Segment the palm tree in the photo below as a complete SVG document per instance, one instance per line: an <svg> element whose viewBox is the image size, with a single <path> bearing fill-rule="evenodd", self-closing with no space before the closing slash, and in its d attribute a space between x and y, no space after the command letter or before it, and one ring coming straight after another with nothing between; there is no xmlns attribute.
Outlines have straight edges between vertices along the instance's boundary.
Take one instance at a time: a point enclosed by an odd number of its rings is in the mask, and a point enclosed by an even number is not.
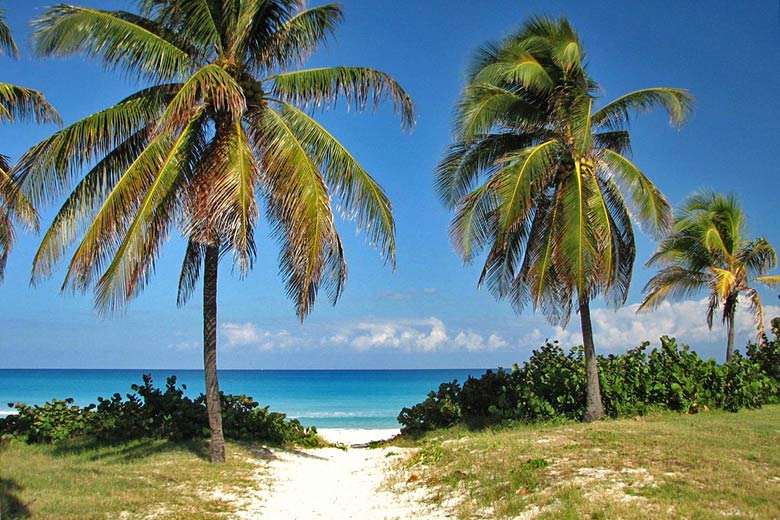
<svg viewBox="0 0 780 520"><path fill-rule="evenodd" d="M29 201L21 192L11 176L11 167L7 156L0 154L0 282L3 280L7 259L14 242L15 236L13 224L17 222L27 229L37 231L39 225L37 212ZM19 119L31 119L39 123L61 123L56 111L46 100L41 92L6 83L0 83L0 122L5 121L13 122ZM6 53L13 58L19 58L19 53L9 27L5 24L5 10L0 9L0 54Z"/></svg>
<svg viewBox="0 0 780 520"><path fill-rule="evenodd" d="M149 282L162 244L176 224L188 242L180 277L178 304L186 303L203 271L204 361L212 461L224 461L216 358L217 270L220 257L231 252L235 269L242 277L251 269L255 255L254 226L258 216L258 197L265 205L267 217L281 246L280 269L301 320L309 313L319 290L324 287L335 304L344 286L346 266L330 200L335 196L346 215L353 217L389 263L394 264L394 224L389 199L353 156L304 109L333 106L339 97L360 110L391 99L407 127L413 124L412 100L389 75L369 68L343 67L291 70L331 36L343 16L339 5L324 5L306 10L298 0L140 0L140 14L61 5L51 9L35 23L35 46L41 56L83 54L149 85L111 107L76 122L31 149L20 162L18 177L35 201L47 202L72 189L43 239L34 260L33 282L49 275L70 245L80 237L66 274L62 290L94 291L97 309L108 314L121 309Z"/></svg>
<svg viewBox="0 0 780 520"><path fill-rule="evenodd" d="M745 236L746 218L734 195L706 192L691 195L684 203L676 218L672 232L661 241L652 257L647 262L647 266L660 266L660 270L644 287L646 295L638 311L653 309L668 298L677 299L691 296L706 290L709 294L706 321L711 330L715 312L719 307L722 311L721 318L727 329L726 362L731 362L734 348L735 316L740 294L747 297L760 337L764 331L762 303L754 284L758 282L770 286L780 286L780 276L764 274L776 267L777 261L775 250L764 237L748 240Z"/></svg>
<svg viewBox="0 0 780 520"><path fill-rule="evenodd" d="M614 307L626 302L635 255L631 214L651 233L666 230L672 213L662 193L627 156L631 149L627 126L632 112L662 106L669 114L673 125L681 125L690 113L693 99L686 90L669 88L651 88L632 92L594 110L598 85L587 75L581 41L566 19L532 18L504 41L486 44L476 55L468 72L468 83L458 102L455 121L455 139L437 169L436 187L442 201L455 212L450 231L453 243L465 262L471 262L482 249L489 249L478 284L485 284L498 299L508 298L519 314L529 302L553 324L567 325L574 301L581 320L587 379L585 420L596 420L603 414L590 315L590 300L601 295Z"/></svg>

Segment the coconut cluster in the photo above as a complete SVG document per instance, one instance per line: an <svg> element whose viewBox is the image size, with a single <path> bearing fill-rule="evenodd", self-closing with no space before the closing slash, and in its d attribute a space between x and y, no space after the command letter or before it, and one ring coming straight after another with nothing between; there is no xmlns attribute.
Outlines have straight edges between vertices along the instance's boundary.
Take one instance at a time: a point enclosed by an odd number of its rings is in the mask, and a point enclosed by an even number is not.
<svg viewBox="0 0 780 520"><path fill-rule="evenodd" d="M251 75L244 74L240 77L239 82L246 100L248 106L260 106L263 102L264 92L261 83L253 78Z"/></svg>

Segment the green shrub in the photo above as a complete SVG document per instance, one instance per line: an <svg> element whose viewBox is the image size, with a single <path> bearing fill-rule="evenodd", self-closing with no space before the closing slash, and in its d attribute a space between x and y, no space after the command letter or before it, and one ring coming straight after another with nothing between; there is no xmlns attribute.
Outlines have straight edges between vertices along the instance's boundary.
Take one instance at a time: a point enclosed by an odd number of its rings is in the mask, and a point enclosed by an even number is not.
<svg viewBox="0 0 780 520"><path fill-rule="evenodd" d="M406 407L401 410L398 420L404 427L404 432L412 434L450 426L460 421L462 417L460 405L458 401L461 389L456 379L449 383L440 384L438 391L431 391L423 402L417 404L410 408Z"/></svg>
<svg viewBox="0 0 780 520"><path fill-rule="evenodd" d="M110 398L99 397L97 403L82 408L73 404L73 399L54 400L41 406L13 405L18 413L0 420L0 435L12 435L33 443L54 442L79 437L89 437L100 442L121 442L142 438L153 438L180 441L207 437L209 433L205 396L201 394L193 400L185 395L186 386L176 387L176 376L168 377L164 390L154 387L151 375L143 375L143 384L130 386L135 393L125 395L126 399L117 393ZM297 419L288 420L285 414L270 412L267 407L261 408L251 397L221 394L224 436L235 440L299 445L311 448L320 444L315 427L305 428Z"/></svg>
<svg viewBox="0 0 780 520"><path fill-rule="evenodd" d="M719 365L714 359L704 360L686 345L678 345L674 338L662 337L660 346L647 354L648 341L622 355L598 356L603 405L608 416L642 415L653 409L665 409L686 413L696 413L713 407L733 411L745 408L755 408L767 403L780 401L780 318L772 319L773 341L765 339L758 345L747 345L747 358L736 352L731 364ZM410 408L404 408L398 418L404 433L418 433L459 423L473 428L510 421L533 422L555 420L578 420L583 416L585 405L585 375L583 351L581 347L573 348L567 353L555 342L548 342L538 350L534 350L529 359L522 367L514 366L513 370L489 370L479 378L469 377L461 389L456 382L441 385L438 392L431 392L426 400Z"/></svg>

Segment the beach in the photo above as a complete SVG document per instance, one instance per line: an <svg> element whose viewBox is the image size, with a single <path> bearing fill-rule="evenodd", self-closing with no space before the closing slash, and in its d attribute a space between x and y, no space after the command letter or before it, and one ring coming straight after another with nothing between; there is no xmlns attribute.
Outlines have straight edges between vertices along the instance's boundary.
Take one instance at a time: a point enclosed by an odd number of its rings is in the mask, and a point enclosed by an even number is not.
<svg viewBox="0 0 780 520"><path fill-rule="evenodd" d="M322 432L323 437L332 442L354 447L293 450L270 448L265 455L268 462L258 467L257 491L219 497L224 500L235 502L237 518L247 519L286 520L323 519L398 520L412 518L423 520L435 520L455 518L424 502L428 491L420 482L389 480L395 464L410 454L411 449L391 447L369 448L364 444L397 435L398 430L365 430L331 429Z"/></svg>

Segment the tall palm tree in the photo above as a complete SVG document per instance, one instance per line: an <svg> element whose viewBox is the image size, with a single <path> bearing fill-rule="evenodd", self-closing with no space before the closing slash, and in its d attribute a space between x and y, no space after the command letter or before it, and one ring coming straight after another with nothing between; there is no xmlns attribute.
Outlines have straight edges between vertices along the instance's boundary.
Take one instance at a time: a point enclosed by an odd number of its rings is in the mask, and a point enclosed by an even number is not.
<svg viewBox="0 0 780 520"><path fill-rule="evenodd" d="M661 106L669 113L673 125L681 125L690 113L693 99L686 90L670 88L651 88L632 92L594 110L598 86L588 75L584 62L584 49L577 34L566 19L532 18L504 41L486 44L475 56L468 72L468 82L458 102L455 121L455 139L437 169L436 188L443 202L455 212L450 231L454 246L468 263L483 249L489 249L478 284L485 284L498 299L508 298L519 314L529 302L553 324L567 325L574 304L580 313L587 377L585 420L596 420L603 414L590 315L590 300L601 295L614 307L626 302L635 255L631 214L651 233L666 230L672 212L662 193L627 156L630 151L628 124L631 112Z"/></svg>
<svg viewBox="0 0 780 520"><path fill-rule="evenodd" d="M644 287L646 295L638 311L653 309L667 299L689 297L706 290L710 294L706 315L707 325L711 328L716 310L721 308L721 318L727 329L726 361L731 363L734 347L735 317L739 296L746 295L760 336L763 332L763 310L760 297L754 286L756 282L771 286L780 286L780 275L765 275L778 264L775 250L764 237L749 240L745 237L746 217L734 195L707 192L692 194L684 203L676 218L672 232L661 241L647 265L660 267L659 271Z"/></svg>
<svg viewBox="0 0 780 520"><path fill-rule="evenodd" d="M204 362L212 461L224 461L216 361L217 269L220 257L231 252L235 269L242 277L251 269L255 255L254 227L260 198L281 248L280 269L301 320L309 313L320 288L325 287L334 303L341 293L347 270L330 203L333 196L347 215L353 217L389 263L395 263L394 222L388 197L353 156L304 109L333 106L339 97L360 110L389 98L409 128L413 123L412 100L389 75L369 68L343 67L291 70L331 36L343 16L339 5L324 5L306 10L299 0L140 0L138 14L61 5L51 9L35 23L35 46L41 56L83 54L149 85L111 107L80 120L32 148L21 161L17 174L35 201L49 202L72 189L45 235L34 260L33 281L49 275L70 245L78 239L62 288L85 291L93 287L98 310L109 313L122 309L149 282L162 244L176 224L188 242L180 277L178 304L186 303L203 271Z"/></svg>
<svg viewBox="0 0 780 520"><path fill-rule="evenodd" d="M14 242L14 221L20 224L27 229L37 231L39 226L38 215L31 203L21 192L11 176L11 167L7 156L0 154L0 282L4 277L7 259ZM40 123L61 123L56 111L46 100L40 92L14 85L0 82L0 122L30 119ZM6 54L13 58L19 58L19 53L9 27L5 24L5 10L0 8L0 54Z"/></svg>

